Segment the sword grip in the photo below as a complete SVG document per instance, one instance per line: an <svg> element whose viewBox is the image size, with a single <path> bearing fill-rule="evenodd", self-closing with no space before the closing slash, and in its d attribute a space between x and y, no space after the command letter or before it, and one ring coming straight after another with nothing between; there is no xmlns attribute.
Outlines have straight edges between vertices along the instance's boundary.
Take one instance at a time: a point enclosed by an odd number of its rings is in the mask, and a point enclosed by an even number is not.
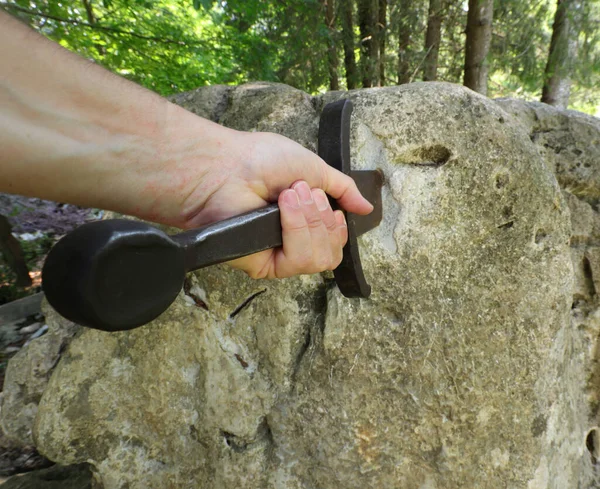
<svg viewBox="0 0 600 489"><path fill-rule="evenodd" d="M282 246L282 231L280 221L280 211L277 204L272 204L263 208L232 217L203 227L181 233L170 237L184 249L186 272L229 261L265 250Z"/></svg>

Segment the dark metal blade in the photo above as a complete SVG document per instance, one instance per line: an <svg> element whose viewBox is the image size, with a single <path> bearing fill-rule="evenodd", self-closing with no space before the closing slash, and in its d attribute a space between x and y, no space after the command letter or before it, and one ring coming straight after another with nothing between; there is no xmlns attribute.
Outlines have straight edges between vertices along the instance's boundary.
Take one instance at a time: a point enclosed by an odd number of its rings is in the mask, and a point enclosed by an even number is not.
<svg viewBox="0 0 600 489"><path fill-rule="evenodd" d="M350 175L354 180L361 194L374 206L374 210L370 214L366 215L348 214L354 221L354 227L357 237L378 226L382 219L382 206L381 189L383 185L383 175L381 171L377 170L367 170L365 171L351 171Z"/></svg>

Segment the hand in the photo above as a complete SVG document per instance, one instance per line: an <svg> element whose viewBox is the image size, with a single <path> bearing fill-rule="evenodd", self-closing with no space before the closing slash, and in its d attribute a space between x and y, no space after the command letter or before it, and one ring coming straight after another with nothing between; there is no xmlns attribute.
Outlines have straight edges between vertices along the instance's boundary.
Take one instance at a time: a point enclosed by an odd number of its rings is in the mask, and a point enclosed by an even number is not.
<svg viewBox="0 0 600 489"><path fill-rule="evenodd" d="M202 179L195 179L196 188L186 190L187 199L179 205L184 221L182 227L191 228L217 221L255 209L277 200L280 208L283 237L283 248L268 250L233 261L231 265L246 271L252 278L281 278L299 274L315 273L336 268L342 260L342 249L347 240L347 228L342 211L332 211L325 192L336 198L346 210L360 214L368 214L373 208L362 196L351 178L335 170L313 153L287 138L272 133L246 133L234 132L229 134L231 140L223 146L226 150L209 169L203 167ZM194 182L193 178L185 179Z"/></svg>
<svg viewBox="0 0 600 489"><path fill-rule="evenodd" d="M0 123L0 191L101 208L183 228L195 227L239 214L278 201L281 209L284 248L259 253L231 263L257 278L285 277L301 273L313 273L337 267L347 235L342 216L325 205L324 190L348 211L359 214L368 214L373 208L360 194L352 179L331 168L317 156L291 140L275 134L238 132L203 119L70 53L40 36L0 11L0 105L3 109Z"/></svg>
<svg viewBox="0 0 600 489"><path fill-rule="evenodd" d="M182 222L173 223L184 228L194 228L262 207L277 200L280 208L283 237L283 248L268 250L233 261L231 265L246 271L252 278L281 278L299 274L315 273L336 268L342 260L342 250L348 238L348 232L342 211L332 211L325 192L336 198L346 210L359 214L368 214L372 209L371 204L361 196L353 180L329 166L315 154L287 138L272 133L248 133L226 130L227 141L222 145L223 151L214 156L213 164L193 165L189 155L195 152L187 149L188 161L176 170L177 180L192 183L183 191L168 191L163 194L177 200L181 194L188 198L175 204ZM163 181L173 181L169 175L163 175Z"/></svg>

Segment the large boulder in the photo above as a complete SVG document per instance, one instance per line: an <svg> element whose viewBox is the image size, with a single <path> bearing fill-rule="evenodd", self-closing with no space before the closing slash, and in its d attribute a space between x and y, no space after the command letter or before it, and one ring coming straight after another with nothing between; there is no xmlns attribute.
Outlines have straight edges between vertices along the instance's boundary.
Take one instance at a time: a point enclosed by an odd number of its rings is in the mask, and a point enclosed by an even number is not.
<svg viewBox="0 0 600 489"><path fill-rule="evenodd" d="M563 111L542 103L521 101L509 99L501 99L496 101L503 109L512 114L522 123L550 167L555 171L570 210L572 227L570 244L574 273L573 300L572 305L572 329L575 333L572 345L571 361L584 364L585 374L576 387L583 391L587 401L585 411L587 419L588 430L585 437L587 450L597 469L600 458L600 379L600 286L600 215L599 211L600 197L600 119L572 111ZM600 474L596 471L593 487L600 487Z"/></svg>
<svg viewBox="0 0 600 489"><path fill-rule="evenodd" d="M138 488L241 487L251 489L366 488L464 488L557 489L585 487L592 473L584 344L580 333L571 327L572 283L569 211L554 176L521 122L489 100L457 85L429 83L311 97L283 85L251 84L235 88L201 89L176 98L185 107L236 128L277 131L315 149L319 111L326 102L344 97L353 99L352 157L355 168L379 168L385 173L384 220L380 227L360 239L363 263L374 292L369 300L344 299L328 274L277 281L255 281L223 265L190 274L179 298L168 311L152 323L134 331L110 334L89 329L74 339L54 371L38 409L33 434L38 446L50 459L66 464L89 462L105 489Z"/></svg>

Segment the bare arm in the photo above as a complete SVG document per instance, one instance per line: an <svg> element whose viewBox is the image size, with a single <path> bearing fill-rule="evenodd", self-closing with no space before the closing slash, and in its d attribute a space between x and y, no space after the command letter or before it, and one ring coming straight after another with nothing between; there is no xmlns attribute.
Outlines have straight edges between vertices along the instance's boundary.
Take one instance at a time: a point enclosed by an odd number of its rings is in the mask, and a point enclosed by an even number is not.
<svg viewBox="0 0 600 489"><path fill-rule="evenodd" d="M0 186L0 191L113 210L157 222L188 228L260 207L279 198L284 234L284 250L263 252L235 263L253 276L273 277L315 272L335 266L341 255L341 247L346 240L343 218L329 209L321 209L325 191L335 198L349 211L365 214L372 208L360 194L350 178L330 168L317 156L288 139L269 133L247 133L231 130L201 118L134 84L121 78L49 41L0 11ZM318 219L320 223L317 227L310 222Z"/></svg>

